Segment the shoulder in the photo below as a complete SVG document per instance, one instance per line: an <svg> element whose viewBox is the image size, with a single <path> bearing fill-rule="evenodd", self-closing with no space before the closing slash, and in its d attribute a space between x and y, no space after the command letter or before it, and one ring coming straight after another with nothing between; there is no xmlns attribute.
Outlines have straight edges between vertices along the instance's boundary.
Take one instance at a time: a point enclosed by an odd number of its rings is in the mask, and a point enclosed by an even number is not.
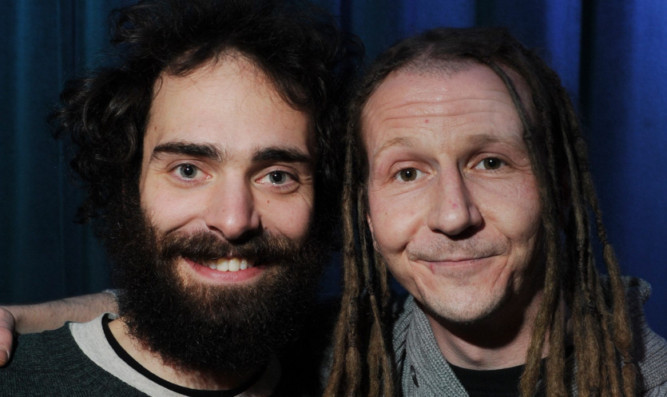
<svg viewBox="0 0 667 397"><path fill-rule="evenodd" d="M644 323L639 325L638 329L635 333L635 357L639 366L640 380L643 390L647 396L662 396L667 395L667 342L661 337L654 332Z"/></svg>
<svg viewBox="0 0 667 397"><path fill-rule="evenodd" d="M623 277L623 282L626 289L627 302L634 341L634 357L639 367L640 379L644 393L648 396L667 395L667 341L651 330L644 317L643 306L651 294L651 287L649 283L642 279L631 277Z"/></svg>
<svg viewBox="0 0 667 397"><path fill-rule="evenodd" d="M667 343L664 338L660 336L650 329L643 316L635 315L631 310L631 319L635 344L635 358L638 363L642 386L644 391L661 390L658 395L667 395Z"/></svg>
<svg viewBox="0 0 667 397"><path fill-rule="evenodd" d="M18 336L15 352L9 364L0 370L0 396L24 396L43 395L48 391L49 396L71 396L121 394L128 396L144 395L113 377L89 360L77 345L70 331L69 324L56 330Z"/></svg>
<svg viewBox="0 0 667 397"><path fill-rule="evenodd" d="M70 332L68 326L64 326L56 330L39 333L21 335L17 338L15 351L12 355L12 359L7 368L11 370L17 370L20 368L29 368L37 371L57 368L68 364L76 360L78 349Z"/></svg>

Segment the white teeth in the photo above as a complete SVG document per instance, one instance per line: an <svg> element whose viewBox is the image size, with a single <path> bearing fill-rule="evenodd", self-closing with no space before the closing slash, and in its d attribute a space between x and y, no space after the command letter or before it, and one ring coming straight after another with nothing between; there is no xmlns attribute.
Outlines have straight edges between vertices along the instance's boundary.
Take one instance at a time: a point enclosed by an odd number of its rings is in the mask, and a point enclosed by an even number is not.
<svg viewBox="0 0 667 397"><path fill-rule="evenodd" d="M252 266L246 259L232 258L229 259L225 258L221 258L214 262L208 263L207 266L211 269L224 272L235 272L240 270L244 270Z"/></svg>

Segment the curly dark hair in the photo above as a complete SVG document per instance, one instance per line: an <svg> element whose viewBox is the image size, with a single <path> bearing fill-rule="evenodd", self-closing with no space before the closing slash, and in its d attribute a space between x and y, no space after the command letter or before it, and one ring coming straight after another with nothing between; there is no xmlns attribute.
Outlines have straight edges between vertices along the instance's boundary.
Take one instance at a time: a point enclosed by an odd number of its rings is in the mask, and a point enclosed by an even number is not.
<svg viewBox="0 0 667 397"><path fill-rule="evenodd" d="M521 396L534 396L540 375L541 355L547 336L550 350L544 383L548 395L569 395L571 385L577 387L579 395L635 396L636 368L633 358L632 336L619 267L612 248L608 242L588 164L587 151L577 116L569 98L558 77L534 52L527 49L502 28L439 28L402 41L380 55L367 72L351 105L346 150L345 190L343 194L344 256L344 286L342 307L335 335L334 363L326 395L397 395L390 339L390 290L388 286L386 264L373 250L366 222L368 212L366 186L368 164L361 136L361 117L366 103L391 72L402 70L464 69L470 63L486 65L502 79L513 101L523 127L524 137L538 184L543 211L541 221L545 237L542 246L546 260L544 271L544 296L537 316L520 388ZM590 228L591 218L596 227L609 277L609 296L605 295L595 266ZM531 93L526 104L522 101L506 69L511 69L520 75ZM580 365L573 377L566 367L565 346L570 337L574 345L574 357ZM572 334L565 331L566 313L560 300L565 302L571 313ZM371 312L371 316L363 315L365 309Z"/></svg>
<svg viewBox="0 0 667 397"><path fill-rule="evenodd" d="M87 196L79 209L78 220L84 222L95 219L96 230L103 240L109 222L113 222L114 206L122 206L123 196L129 193L136 194L141 165L143 140L155 82L162 72L178 75L185 75L205 63L231 51L237 52L251 60L270 78L285 101L308 115L316 141L317 158L315 174L315 219L321 230L330 232L339 212L341 133L344 128L341 108L363 53L362 44L354 36L342 33L328 15L310 4L298 1L260 0L148 0L112 13L112 42L118 51L117 65L94 71L90 76L68 82L61 96L61 107L52 115L58 135L70 135L75 151L71 166L87 188Z"/></svg>

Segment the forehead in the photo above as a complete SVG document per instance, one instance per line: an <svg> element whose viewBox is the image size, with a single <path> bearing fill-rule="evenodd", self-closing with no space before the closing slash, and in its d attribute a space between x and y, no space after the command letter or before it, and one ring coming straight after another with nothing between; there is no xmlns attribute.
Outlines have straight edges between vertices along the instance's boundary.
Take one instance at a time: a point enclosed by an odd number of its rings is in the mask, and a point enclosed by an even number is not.
<svg viewBox="0 0 667 397"><path fill-rule="evenodd" d="M481 102L489 104L493 102L513 104L512 110L516 111L507 88L499 76L487 66L476 63L472 63L441 69L430 65L424 68L403 69L390 73L369 98L362 112L362 123L379 111L389 112L400 107L414 103L420 103L424 106L413 108L414 116L425 115L431 111L437 113L443 111L449 115L457 115L465 112ZM511 69L503 68L515 86L523 103L527 104L529 90L521 77Z"/></svg>
<svg viewBox="0 0 667 397"><path fill-rule="evenodd" d="M386 78L369 98L361 113L361 126L363 139L367 144L378 136L387 138L387 131L402 132L406 135L415 135L420 130L451 132L474 132L486 128L493 131L512 129L520 136L522 129L517 109L504 83L496 73L486 66L474 63L454 70L450 68L445 71L430 67L424 70L418 69L408 69L395 71ZM513 70L504 70L513 81L524 104L528 96L526 86L522 79Z"/></svg>
<svg viewBox="0 0 667 397"><path fill-rule="evenodd" d="M523 130L517 110L503 81L493 70L481 64L469 64L462 68L445 72L437 69L418 70L410 69L393 72L385 79L370 97L362 111L361 119L362 138L371 159L379 151L398 142L409 143L417 140L439 142L444 149L463 140L478 142L489 140L511 141L518 146L523 144ZM515 72L505 71L515 83L520 95L525 98L525 85Z"/></svg>
<svg viewBox="0 0 667 397"><path fill-rule="evenodd" d="M291 107L278 92L273 83L260 68L242 55L233 54L224 56L218 60L208 62L184 76L177 76L163 72L155 83L153 101L151 105L145 139L145 149L165 141L181 141L209 143L223 140L239 149L248 144L288 139L303 142L310 140L307 116L302 112Z"/></svg>

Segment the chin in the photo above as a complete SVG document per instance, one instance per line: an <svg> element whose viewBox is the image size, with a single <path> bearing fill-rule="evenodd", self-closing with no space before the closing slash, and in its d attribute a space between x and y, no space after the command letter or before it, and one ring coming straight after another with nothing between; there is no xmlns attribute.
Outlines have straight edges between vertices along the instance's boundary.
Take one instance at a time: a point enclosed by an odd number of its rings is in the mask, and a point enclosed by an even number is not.
<svg viewBox="0 0 667 397"><path fill-rule="evenodd" d="M426 313L434 317L442 322L467 326L484 323L495 317L497 313L502 312L503 302L507 301L502 297L498 297L481 301L474 298L480 294L466 294L459 298L450 295L446 300L431 301L426 299L425 303L420 304Z"/></svg>

